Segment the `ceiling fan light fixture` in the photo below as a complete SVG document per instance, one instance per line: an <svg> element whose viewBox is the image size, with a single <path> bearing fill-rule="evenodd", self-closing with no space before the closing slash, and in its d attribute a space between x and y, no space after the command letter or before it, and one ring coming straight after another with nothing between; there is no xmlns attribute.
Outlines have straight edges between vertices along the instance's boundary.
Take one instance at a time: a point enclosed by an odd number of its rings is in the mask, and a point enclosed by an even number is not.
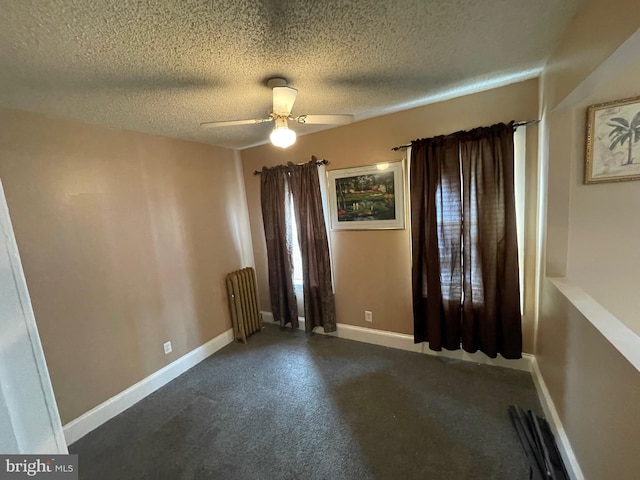
<svg viewBox="0 0 640 480"><path fill-rule="evenodd" d="M288 127L288 119L300 124L317 125L345 125L354 121L354 115L338 114L306 114L293 116L291 112L298 93L297 89L288 86L286 79L278 77L267 80L267 86L272 89L272 109L268 117L242 120L231 120L207 122L203 122L199 125L204 128L217 127L225 127L239 125L261 124L268 122L274 122L275 126L270 135L270 140L273 145L283 149L288 148L296 142L296 133Z"/></svg>
<svg viewBox="0 0 640 480"><path fill-rule="evenodd" d="M275 120L276 124L270 136L270 140L273 145L282 148L286 148L294 144L296 140L296 133L292 130L288 128L287 119L285 118L276 118Z"/></svg>

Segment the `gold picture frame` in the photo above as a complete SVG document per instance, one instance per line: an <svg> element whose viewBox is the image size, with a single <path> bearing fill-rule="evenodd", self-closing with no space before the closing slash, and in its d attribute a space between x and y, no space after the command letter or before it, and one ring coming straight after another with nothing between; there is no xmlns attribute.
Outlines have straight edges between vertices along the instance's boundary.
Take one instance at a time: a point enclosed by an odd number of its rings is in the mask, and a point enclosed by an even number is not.
<svg viewBox="0 0 640 480"><path fill-rule="evenodd" d="M585 173L584 184L640 180L640 96L621 100L612 101L589 106L587 110L587 131Z"/></svg>
<svg viewBox="0 0 640 480"><path fill-rule="evenodd" d="M329 208L332 230L367 230L390 229L405 229L405 183L404 160L379 163L368 166L327 171Z"/></svg>

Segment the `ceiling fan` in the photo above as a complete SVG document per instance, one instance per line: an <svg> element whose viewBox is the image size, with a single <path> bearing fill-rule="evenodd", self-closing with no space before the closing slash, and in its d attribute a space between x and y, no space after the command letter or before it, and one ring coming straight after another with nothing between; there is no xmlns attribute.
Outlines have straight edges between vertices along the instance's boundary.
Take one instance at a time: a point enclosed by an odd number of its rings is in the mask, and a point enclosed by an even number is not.
<svg viewBox="0 0 640 480"><path fill-rule="evenodd" d="M287 127L289 120L302 124L321 124L344 125L353 122L355 116L339 114L305 115L292 116L291 111L297 95L297 90L287 85L287 81L283 78L276 77L270 79L266 82L267 86L273 90L273 103L272 110L267 118L211 122L204 122L199 125L204 128L266 123L271 122L276 122L270 137L272 144L285 149L296 142L296 133Z"/></svg>

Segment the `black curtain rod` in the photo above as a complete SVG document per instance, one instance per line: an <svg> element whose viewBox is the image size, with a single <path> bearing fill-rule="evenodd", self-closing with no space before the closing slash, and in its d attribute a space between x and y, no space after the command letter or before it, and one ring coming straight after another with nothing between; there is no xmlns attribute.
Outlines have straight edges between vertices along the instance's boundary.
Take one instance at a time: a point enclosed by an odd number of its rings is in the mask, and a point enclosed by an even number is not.
<svg viewBox="0 0 640 480"><path fill-rule="evenodd" d="M313 156L312 155L311 160L315 162L317 166L324 165L328 165L330 162L327 160L326 159L318 160L317 157ZM253 175L259 175L263 172L256 170L253 173ZM300 165L304 165L302 164L297 164Z"/></svg>
<svg viewBox="0 0 640 480"><path fill-rule="evenodd" d="M513 123L514 129L516 129L521 126L532 124L536 124L540 122L539 118L534 120L531 120L516 122ZM403 145L394 147L390 150L394 151L403 150L408 148L411 147L411 144L406 144L408 145Z"/></svg>

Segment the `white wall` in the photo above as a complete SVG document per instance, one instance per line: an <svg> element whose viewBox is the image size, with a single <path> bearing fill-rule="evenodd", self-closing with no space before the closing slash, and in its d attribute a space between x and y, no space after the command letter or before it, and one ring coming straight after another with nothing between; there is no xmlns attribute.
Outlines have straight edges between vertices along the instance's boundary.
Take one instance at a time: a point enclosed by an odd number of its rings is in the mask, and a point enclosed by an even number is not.
<svg viewBox="0 0 640 480"><path fill-rule="evenodd" d="M0 453L48 454L67 453L60 420L26 285L2 187L0 182L0 284L0 375Z"/></svg>

